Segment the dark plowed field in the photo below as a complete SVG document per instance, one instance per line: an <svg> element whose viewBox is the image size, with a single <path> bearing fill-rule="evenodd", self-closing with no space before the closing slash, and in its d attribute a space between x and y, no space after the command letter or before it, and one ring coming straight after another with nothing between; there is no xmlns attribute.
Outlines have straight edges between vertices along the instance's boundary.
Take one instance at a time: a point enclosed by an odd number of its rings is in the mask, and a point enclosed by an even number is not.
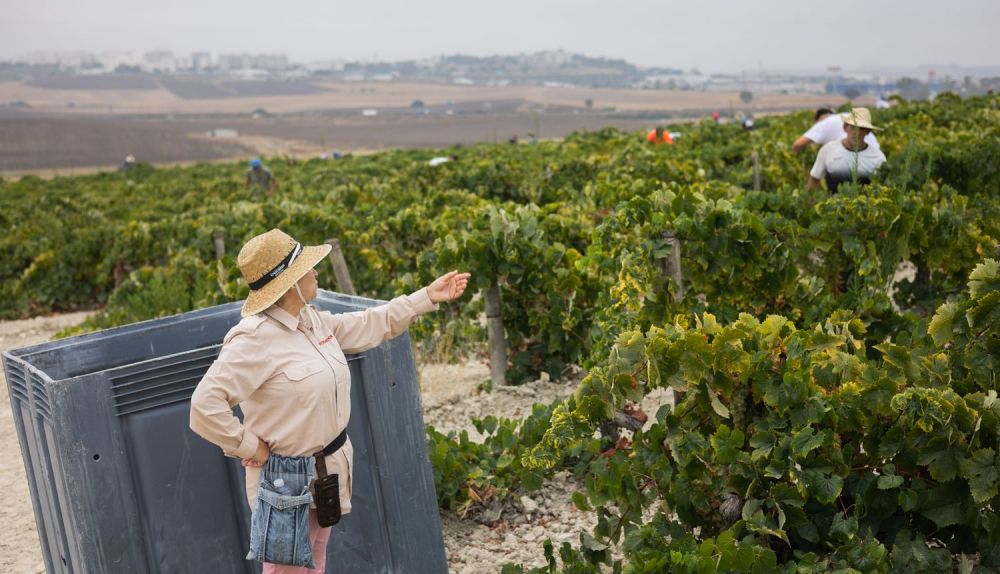
<svg viewBox="0 0 1000 574"><path fill-rule="evenodd" d="M32 85L48 89L69 90L153 90L161 88L159 83L152 78L141 76L115 75L97 76L52 75L40 77L31 82Z"/></svg>
<svg viewBox="0 0 1000 574"><path fill-rule="evenodd" d="M284 96L305 95L319 93L327 91L317 85L303 81L237 81L213 82L196 79L161 79L162 86L176 96L185 99L211 99L268 96Z"/></svg>
<svg viewBox="0 0 1000 574"><path fill-rule="evenodd" d="M650 126L650 121L567 113L539 115L520 113L477 113L422 117L381 115L371 118L354 117L294 116L261 119L235 118L124 119L112 117L44 116L8 111L0 113L0 171L13 171L118 165L127 154L134 154L139 160L157 163L182 162L247 156L253 153L259 138L304 142L316 153L325 150L331 151L372 150L403 147L442 147L508 140L512 135L524 139L538 128L542 137L562 137L576 130L597 130L611 125L630 131ZM236 129L241 137L236 139L210 139L204 136L210 130L219 128Z"/></svg>

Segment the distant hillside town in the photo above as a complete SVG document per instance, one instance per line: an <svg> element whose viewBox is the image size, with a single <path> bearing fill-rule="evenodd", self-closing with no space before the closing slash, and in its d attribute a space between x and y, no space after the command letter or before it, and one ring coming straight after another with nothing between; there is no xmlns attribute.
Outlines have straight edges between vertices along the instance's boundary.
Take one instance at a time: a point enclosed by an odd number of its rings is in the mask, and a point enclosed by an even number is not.
<svg viewBox="0 0 1000 574"><path fill-rule="evenodd" d="M706 73L696 68L641 67L620 59L592 57L560 50L528 54L484 56L452 55L423 59L392 62L368 62L337 60L303 63L294 62L285 54L210 53L206 51L178 54L169 50L156 50L139 54L131 52L35 52L0 62L0 80L25 80L56 87L60 78L71 76L97 76L122 79L109 85L130 86L143 76L219 76L234 80L405 81L490 86L524 85L673 90L734 91L757 93L805 93L840 94L852 98L867 94L884 95L897 93L908 99L925 99L944 91L973 95L1000 88L1000 69L950 67L944 70L921 68L905 71L851 71L835 66L804 72L749 71L737 74Z"/></svg>

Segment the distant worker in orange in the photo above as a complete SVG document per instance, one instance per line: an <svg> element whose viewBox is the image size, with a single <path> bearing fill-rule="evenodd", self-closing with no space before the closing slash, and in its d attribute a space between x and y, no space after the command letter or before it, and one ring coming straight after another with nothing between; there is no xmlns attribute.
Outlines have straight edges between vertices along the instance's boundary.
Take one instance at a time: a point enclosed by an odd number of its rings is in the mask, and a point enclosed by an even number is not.
<svg viewBox="0 0 1000 574"><path fill-rule="evenodd" d="M646 140L651 143L656 144L673 144L673 139L670 133L661 127L658 127L653 130L651 130L647 133Z"/></svg>

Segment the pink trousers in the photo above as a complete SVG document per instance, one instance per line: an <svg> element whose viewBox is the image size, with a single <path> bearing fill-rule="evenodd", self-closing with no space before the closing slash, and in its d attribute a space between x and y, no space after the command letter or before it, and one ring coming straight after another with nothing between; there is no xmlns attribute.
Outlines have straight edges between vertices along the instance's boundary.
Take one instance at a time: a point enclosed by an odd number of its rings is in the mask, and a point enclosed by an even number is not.
<svg viewBox="0 0 1000 574"><path fill-rule="evenodd" d="M263 574L321 574L325 573L326 550L331 528L324 528L319 526L317 520L317 514L315 509L310 509L309 517L310 541L312 546L313 558L316 568L312 569L296 566L279 565L267 563L263 563Z"/></svg>

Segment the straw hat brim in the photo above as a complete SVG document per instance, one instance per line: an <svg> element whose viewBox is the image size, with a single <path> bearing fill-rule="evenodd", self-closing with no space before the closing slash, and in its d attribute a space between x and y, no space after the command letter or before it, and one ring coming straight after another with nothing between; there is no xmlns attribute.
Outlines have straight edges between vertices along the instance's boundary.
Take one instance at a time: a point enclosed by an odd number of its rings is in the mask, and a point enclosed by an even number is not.
<svg viewBox="0 0 1000 574"><path fill-rule="evenodd" d="M857 119L852 117L850 113L842 113L843 123L846 125L851 125L855 127L872 130L873 131L881 131L881 128L879 128L866 121Z"/></svg>
<svg viewBox="0 0 1000 574"><path fill-rule="evenodd" d="M304 246L300 255L290 264L288 268L260 289L251 292L245 301L240 316L245 317L259 313L265 310L276 302L300 279L328 255L332 248L329 244L319 246Z"/></svg>

